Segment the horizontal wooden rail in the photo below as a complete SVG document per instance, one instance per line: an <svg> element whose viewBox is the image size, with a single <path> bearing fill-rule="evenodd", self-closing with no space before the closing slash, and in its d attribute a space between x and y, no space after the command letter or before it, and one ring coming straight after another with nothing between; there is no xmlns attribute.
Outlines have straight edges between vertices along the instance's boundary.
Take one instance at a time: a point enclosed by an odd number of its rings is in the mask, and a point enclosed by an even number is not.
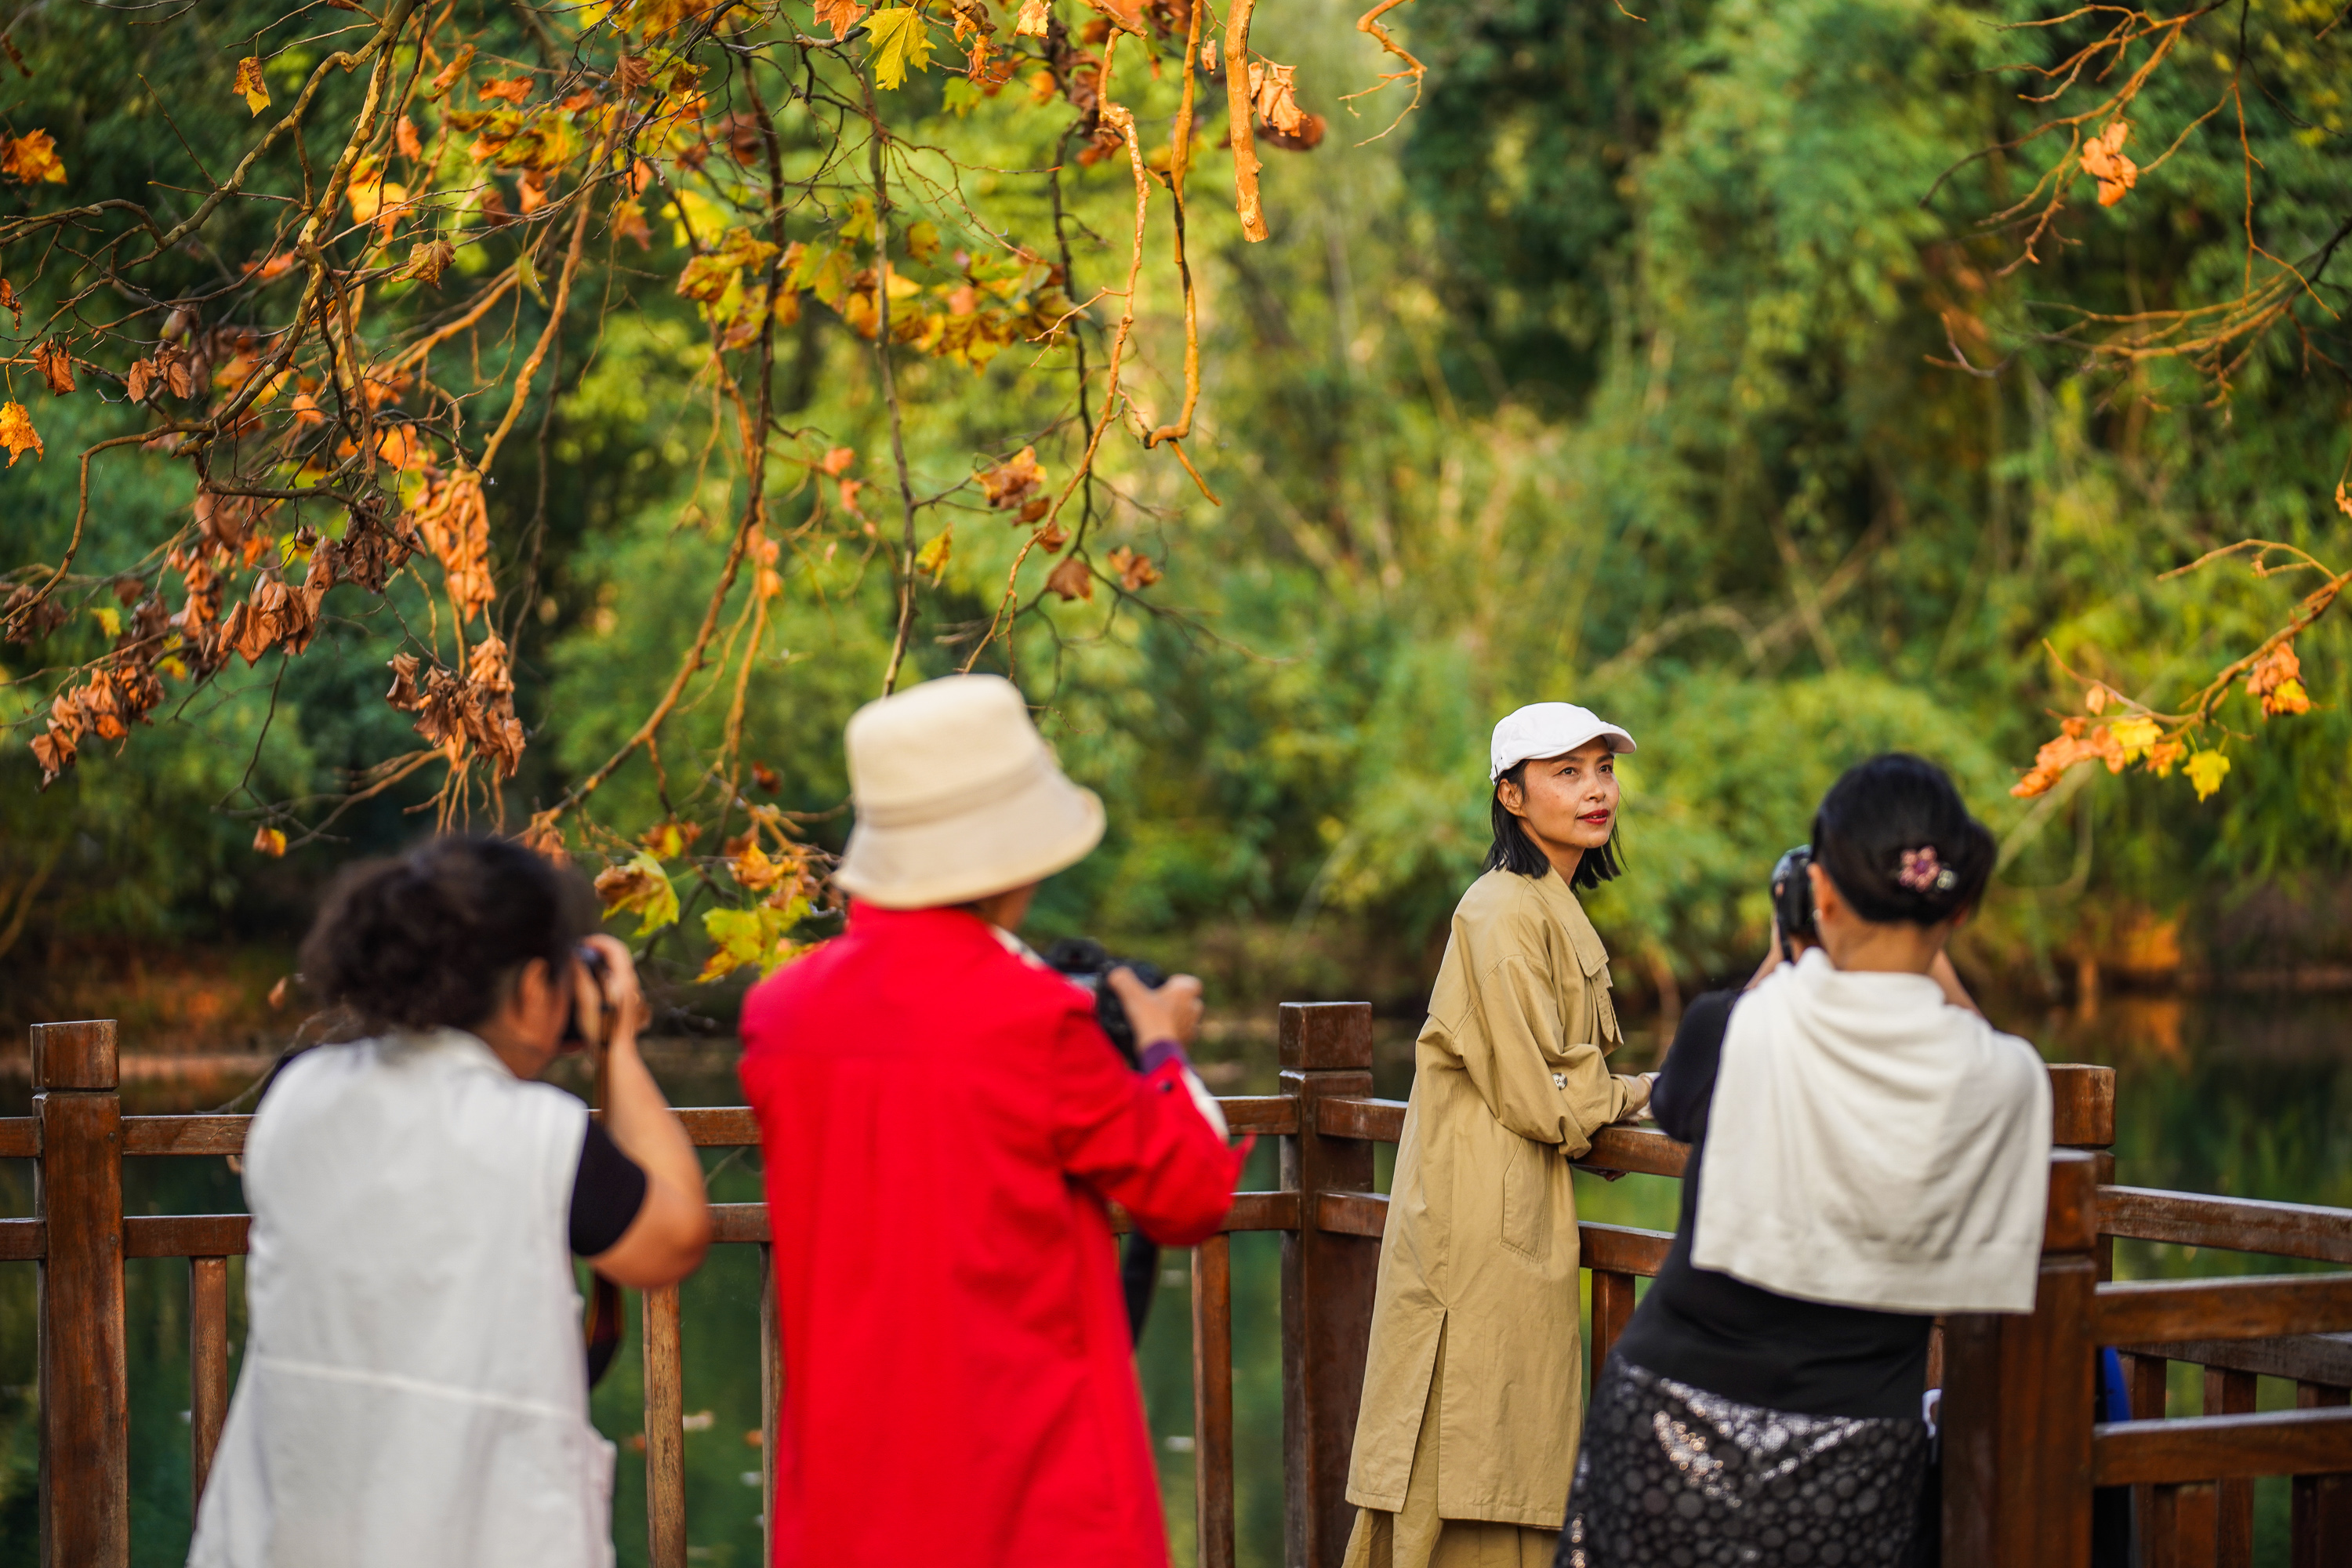
<svg viewBox="0 0 2352 1568"><path fill-rule="evenodd" d="M124 1155L156 1156L193 1156L238 1154L243 1151L250 1115L178 1115L127 1116L123 1119Z"/></svg>
<svg viewBox="0 0 2352 1568"><path fill-rule="evenodd" d="M1651 1174L1679 1178L1685 1174L1689 1147L1654 1129L1611 1125L1595 1132L1588 1153L1570 1163L1576 1169Z"/></svg>
<svg viewBox="0 0 2352 1568"><path fill-rule="evenodd" d="M1394 1143L1401 1140L1408 1101L1375 1098L1333 1097L1317 1101L1318 1131L1324 1136Z"/></svg>
<svg viewBox="0 0 2352 1568"><path fill-rule="evenodd" d="M2284 1275L2183 1280L2149 1280L2098 1285L2095 1297L2093 1337L2100 1344L2158 1344L2196 1340L2248 1340L2339 1331L2352 1322L2352 1275Z"/></svg>
<svg viewBox="0 0 2352 1568"><path fill-rule="evenodd" d="M1299 1130L1297 1097L1289 1095L1221 1098L1218 1102L1233 1132L1270 1136L1294 1136Z"/></svg>
<svg viewBox="0 0 2352 1568"><path fill-rule="evenodd" d="M1579 1226L1581 1266L1591 1269L1648 1278L1655 1276L1664 1264L1674 1239L1672 1233L1584 1222ZM1376 1237L1383 1234L1390 1198L1377 1193L1326 1192L1315 1194L1317 1228L1331 1233Z"/></svg>
<svg viewBox="0 0 2352 1568"><path fill-rule="evenodd" d="M0 1118L0 1158L37 1159L41 1152L38 1119L31 1117Z"/></svg>
<svg viewBox="0 0 2352 1568"><path fill-rule="evenodd" d="M751 1108L740 1106L677 1108L677 1114L697 1147L728 1147L756 1146L760 1141L756 1118Z"/></svg>
<svg viewBox="0 0 2352 1568"><path fill-rule="evenodd" d="M1586 1222L1579 1225L1580 1264L1597 1273L1615 1273L1654 1279L1664 1264L1675 1238L1671 1233Z"/></svg>
<svg viewBox="0 0 2352 1568"><path fill-rule="evenodd" d="M42 1219L0 1219L0 1261L26 1261L43 1259L47 1254L47 1225Z"/></svg>
<svg viewBox="0 0 2352 1568"><path fill-rule="evenodd" d="M2093 1427L2093 1485L2171 1484L2352 1471L2352 1405L2285 1411L2099 1424Z"/></svg>
<svg viewBox="0 0 2352 1568"><path fill-rule="evenodd" d="M2099 1189L2099 1225L2103 1234L2144 1240L2352 1264L2352 1212L2295 1204L2217 1197L2112 1185Z"/></svg>
<svg viewBox="0 0 2352 1568"><path fill-rule="evenodd" d="M131 1258L226 1257L247 1252L248 1215L133 1215L124 1220L124 1257Z"/></svg>
<svg viewBox="0 0 2352 1568"><path fill-rule="evenodd" d="M1375 1193L1326 1192L1316 1194L1316 1225L1319 1230L1337 1234L1377 1237L1384 1234L1389 1197Z"/></svg>
<svg viewBox="0 0 2352 1568"><path fill-rule="evenodd" d="M2302 1384L2336 1388L2352 1388L2352 1332L2291 1335L2251 1340L2203 1340L2116 1346L2123 1353L2161 1360L2181 1362L2206 1368L2278 1377Z"/></svg>
<svg viewBox="0 0 2352 1568"><path fill-rule="evenodd" d="M141 1156L197 1156L241 1154L250 1117L247 1115L157 1115L123 1118L123 1154ZM697 1147L756 1146L760 1141L756 1116L749 1107L678 1107L677 1113ZM1295 1133L1298 1126L1296 1099L1278 1095L1225 1099L1219 1101L1233 1131L1274 1136ZM0 1118L0 1157L38 1157L38 1123L31 1118Z"/></svg>

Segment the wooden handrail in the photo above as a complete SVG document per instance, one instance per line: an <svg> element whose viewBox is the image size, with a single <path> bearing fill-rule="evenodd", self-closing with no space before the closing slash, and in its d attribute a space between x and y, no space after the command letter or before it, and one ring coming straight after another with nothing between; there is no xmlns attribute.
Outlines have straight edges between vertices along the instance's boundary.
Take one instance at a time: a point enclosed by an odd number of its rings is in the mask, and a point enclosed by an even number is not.
<svg viewBox="0 0 2352 1568"><path fill-rule="evenodd" d="M2125 1354L2163 1361L2178 1361L2202 1367L2279 1378L2316 1386L2352 1389L2352 1332L2334 1332L2244 1340L2197 1340L2126 1344L2116 1347Z"/></svg>
<svg viewBox="0 0 2352 1568"><path fill-rule="evenodd" d="M2352 1211L2280 1202L2206 1196L2109 1184L2099 1191L2100 1228L2105 1234L2143 1240L2352 1264Z"/></svg>
<svg viewBox="0 0 2352 1568"><path fill-rule="evenodd" d="M2093 1427L2093 1484L2098 1486L2248 1479L2270 1476L2352 1473L2352 1406L2098 1424Z"/></svg>
<svg viewBox="0 0 2352 1568"><path fill-rule="evenodd" d="M2062 1063L2051 1068L2055 1142L2095 1151L2054 1160L2040 1298L2032 1317L1954 1317L1947 1332L1947 1563L1963 1568L2082 1568L2091 1481L2139 1487L2157 1541L2243 1542L2251 1476L2293 1474L2296 1549L2352 1563L2351 1275L2096 1285L2103 1234L2352 1264L2352 1212L2113 1186L2113 1072ZM1387 1198L1372 1190L1372 1144L1402 1139L1409 1105L1370 1095L1370 1011L1359 1003L1281 1009L1282 1093L1222 1100L1232 1130L1281 1140L1281 1189L1238 1194L1223 1232L1192 1252L1197 1527L1203 1568L1231 1568L1234 1555L1231 1233L1275 1231L1282 1239L1286 1563L1337 1568L1352 1513L1343 1497ZM110 1025L50 1026L36 1036L36 1117L0 1119L0 1158L44 1159L42 1215L0 1221L0 1260L44 1259L42 1374L56 1390L97 1386L96 1406L52 1393L43 1399L44 1516L93 1568L127 1564L127 1417L107 1408L106 1358L121 1349L123 1258L190 1258L192 1484L199 1495L227 1400L228 1258L247 1250L249 1221L244 1215L125 1215L105 1175L125 1157L231 1155L243 1152L249 1116L120 1116ZM686 1537L677 1293L649 1292L643 1321L650 1563L682 1568ZM1656 1274L1674 1241L1666 1233L1590 1223L1579 1226L1580 1261L1591 1276L1591 1354L1604 1357L1633 1315L1637 1279ZM2207 1416L2091 1426L2087 1390L2093 1345L2127 1346L2135 1389L2144 1395L2172 1359L2208 1366ZM1578 1166L1680 1177L1689 1151L1653 1128L1603 1128ZM680 1117L698 1147L756 1145L757 1118L740 1106L682 1108ZM717 1240L761 1247L768 1279L766 1208L753 1203L716 1205ZM768 1352L774 1328L763 1286L762 1468L770 1464L781 1371ZM2255 1373L2294 1377L2302 1411L2251 1414Z"/></svg>
<svg viewBox="0 0 2352 1568"><path fill-rule="evenodd" d="M2249 1340L2333 1331L2352 1321L2352 1274L2253 1276L2191 1280L2147 1280L2104 1284L2096 1288L2092 1333L2101 1344L2155 1343L2197 1340Z"/></svg>
<svg viewBox="0 0 2352 1568"><path fill-rule="evenodd" d="M37 1261L46 1258L47 1247L47 1228L45 1221L37 1218L0 1220L0 1261Z"/></svg>

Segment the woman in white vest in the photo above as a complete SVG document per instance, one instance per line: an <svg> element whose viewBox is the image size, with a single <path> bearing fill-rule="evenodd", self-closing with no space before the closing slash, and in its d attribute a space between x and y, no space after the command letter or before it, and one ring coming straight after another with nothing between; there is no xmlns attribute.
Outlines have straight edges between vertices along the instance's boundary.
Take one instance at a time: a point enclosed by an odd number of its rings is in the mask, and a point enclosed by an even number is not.
<svg viewBox="0 0 2352 1568"><path fill-rule="evenodd" d="M290 1057L265 1091L247 1136L243 1179L252 1217L247 1273L249 1331L240 1378L199 1510L191 1568L597 1568L610 1563L611 1445L591 1427L575 1253L616 1284L643 1288L673 1283L697 1268L710 1237L698 1158L636 1051L643 1006L625 950L593 930L594 900L578 878L508 841L443 837L394 860L354 868L333 889L301 953L306 980L369 1035ZM579 1034L605 1037L608 1114L600 1127L571 1093L531 1080ZM604 956L601 986L579 960L583 942Z"/></svg>
<svg viewBox="0 0 2352 1568"><path fill-rule="evenodd" d="M2053 1131L2049 1077L2032 1045L1994 1029L1972 1005L1943 953L1949 936L1984 892L1996 847L1940 769L1915 756L1889 753L1851 768L1823 799L1812 826L1811 878L1817 942L1787 963L1780 941L1745 992L1708 993L1687 1008L1652 1097L1658 1125L1690 1146L1679 1229L1668 1257L1597 1381L1556 1568L1642 1568L1690 1562L1897 1568L1937 1540L1937 1521L1920 1517L1929 1434L1923 1406L1930 1330L1936 1313L2030 1311L2035 1297Z"/></svg>

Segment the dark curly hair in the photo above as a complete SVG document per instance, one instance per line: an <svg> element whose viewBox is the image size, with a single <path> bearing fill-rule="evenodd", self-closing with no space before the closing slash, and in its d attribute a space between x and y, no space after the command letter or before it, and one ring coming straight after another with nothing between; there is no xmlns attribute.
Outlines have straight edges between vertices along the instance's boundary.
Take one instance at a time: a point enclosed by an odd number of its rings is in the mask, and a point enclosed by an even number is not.
<svg viewBox="0 0 2352 1568"><path fill-rule="evenodd" d="M1970 815L1946 771L1919 757L1899 752L1880 755L1850 768L1825 795L1813 822L1812 857L1860 918L1876 923L1904 921L1922 926L1938 925L1978 903L1993 869L1997 849L1991 832ZM1937 872L1922 885L1906 885L1901 879L1906 852L1933 849Z"/></svg>
<svg viewBox="0 0 2352 1568"><path fill-rule="evenodd" d="M1490 807L1492 841L1482 869L1488 871L1503 868L1529 879L1540 879L1553 873L1552 862L1528 835L1522 821L1503 804L1499 789L1505 781L1524 791L1527 763L1523 761L1503 773L1496 780ZM1585 851L1570 881L1571 888L1587 891L1622 874L1623 868L1614 824L1609 839L1599 848Z"/></svg>
<svg viewBox="0 0 2352 1568"><path fill-rule="evenodd" d="M399 858L354 865L336 879L300 951L305 983L328 1005L344 1008L366 1029L474 1027L492 1016L522 965L536 958L562 970L579 942L596 928L595 899L583 879L512 841L489 837L444 837L430 839Z"/></svg>

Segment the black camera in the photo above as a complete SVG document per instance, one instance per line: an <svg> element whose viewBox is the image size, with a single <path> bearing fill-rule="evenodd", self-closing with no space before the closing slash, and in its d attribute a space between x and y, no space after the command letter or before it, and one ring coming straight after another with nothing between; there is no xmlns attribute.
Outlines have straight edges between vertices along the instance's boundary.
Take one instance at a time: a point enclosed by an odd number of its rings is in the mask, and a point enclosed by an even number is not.
<svg viewBox="0 0 2352 1568"><path fill-rule="evenodd" d="M559 1051L569 1054L593 1047L601 1052L610 1031L610 994L606 985L609 965L604 952L583 942L575 948L575 953L602 1003L600 1036L592 1039L583 1027L580 1015L579 997L575 991L569 1004L564 1028L559 1042Z"/></svg>
<svg viewBox="0 0 2352 1568"><path fill-rule="evenodd" d="M1144 961L1114 957L1100 942L1082 938L1065 938L1051 944L1041 956L1047 966L1094 994L1096 1018L1132 1070L1140 1071L1139 1048L1130 1019L1108 977L1116 969L1128 968L1146 985L1156 989L1168 979L1160 968ZM1139 1342L1158 1280L1160 1248L1139 1230L1129 1233L1121 1257L1120 1278L1133 1342Z"/></svg>
<svg viewBox="0 0 2352 1568"><path fill-rule="evenodd" d="M1111 971L1129 968L1145 986L1155 989L1166 983L1167 974L1147 961L1112 956L1100 942L1083 938L1066 938L1053 943L1042 955L1046 965L1095 994L1097 1020L1131 1068L1140 1069L1139 1047L1130 1021L1116 991L1107 983Z"/></svg>
<svg viewBox="0 0 2352 1568"><path fill-rule="evenodd" d="M1771 873L1770 890L1773 911L1778 923L1783 957L1792 963L1796 956L1795 939L1818 942L1812 890L1808 870L1812 859L1810 845L1790 848L1780 858Z"/></svg>

